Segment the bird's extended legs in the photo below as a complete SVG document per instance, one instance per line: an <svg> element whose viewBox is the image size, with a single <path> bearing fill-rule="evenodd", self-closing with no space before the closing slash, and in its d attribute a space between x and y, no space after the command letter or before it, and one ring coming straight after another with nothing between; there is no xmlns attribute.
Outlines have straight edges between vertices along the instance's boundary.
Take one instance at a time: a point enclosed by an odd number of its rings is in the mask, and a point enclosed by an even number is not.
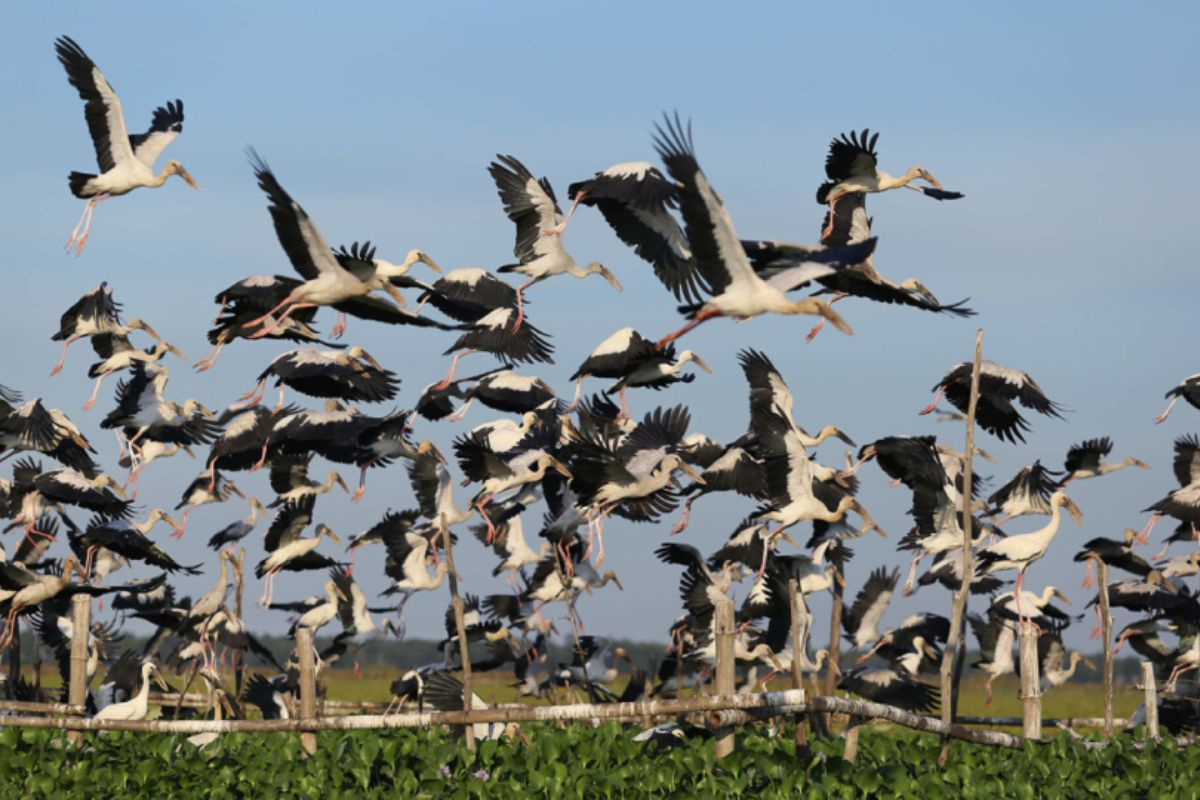
<svg viewBox="0 0 1200 800"><path fill-rule="evenodd" d="M561 223L551 228L541 231L546 235L561 235L567 226L580 203L586 195L586 191L577 193L566 215Z"/></svg>
<svg viewBox="0 0 1200 800"><path fill-rule="evenodd" d="M826 320L822 317L806 335L806 343L811 343L821 331L825 325ZM849 295L843 293L837 293L834 298L829 301L829 305L831 305L839 300L844 298Z"/></svg>
<svg viewBox="0 0 1200 800"><path fill-rule="evenodd" d="M931 403L918 412L919 415L927 415L934 410L944 393L944 387L939 387Z"/></svg>
<svg viewBox="0 0 1200 800"><path fill-rule="evenodd" d="M292 303L277 319L273 319L271 313L247 324L246 328L261 324L263 328L246 338L252 339L259 339L269 335L281 327L283 323L297 310L318 307L313 303Z"/></svg>
<svg viewBox="0 0 1200 800"><path fill-rule="evenodd" d="M83 337L79 335L73 335L64 343L60 359L50 373L51 377L57 375L63 367L69 346Z"/></svg>
<svg viewBox="0 0 1200 800"><path fill-rule="evenodd" d="M1179 398L1178 395L1171 399L1170 403L1164 411L1154 419L1156 424L1160 424L1165 421L1168 417ZM65 355L65 346L64 348L64 357Z"/></svg>
<svg viewBox="0 0 1200 800"><path fill-rule="evenodd" d="M719 311L713 310L702 311L684 326L675 332L661 339L657 344L657 349L662 351L671 343L684 335L699 325L708 320L721 315Z"/></svg>
<svg viewBox="0 0 1200 800"><path fill-rule="evenodd" d="M102 374L97 380L94 386L93 392L83 407L84 410L90 410L94 405L98 397L98 394L102 383L107 374Z"/></svg>
<svg viewBox="0 0 1200 800"><path fill-rule="evenodd" d="M193 367L199 372L203 372L212 368L226 343L222 341L215 345L208 355L196 363Z"/></svg>
<svg viewBox="0 0 1200 800"><path fill-rule="evenodd" d="M473 349L468 349L455 354L452 359L448 372L444 379L432 388L433 391L441 391L447 388L451 384L459 360L475 352Z"/></svg>
<svg viewBox="0 0 1200 800"><path fill-rule="evenodd" d="M182 514L179 527L171 532L171 536L178 539L183 537L186 531L186 528L188 516L193 507L190 506L185 508Z"/></svg>
<svg viewBox="0 0 1200 800"><path fill-rule="evenodd" d="M918 565L925 553L919 548L914 554L910 566L910 571L902 588L902 595L907 597L912 595L915 591L914 587Z"/></svg>
<svg viewBox="0 0 1200 800"><path fill-rule="evenodd" d="M1146 526L1134 537L1133 542L1139 544L1148 544L1150 534L1160 515L1155 513L1151 517Z"/></svg>
<svg viewBox="0 0 1200 800"><path fill-rule="evenodd" d="M694 496L686 500L683 512L671 531L671 535L677 535L687 528L690 521L690 516L692 504L697 498Z"/></svg>
<svg viewBox="0 0 1200 800"><path fill-rule="evenodd" d="M65 251L69 254L74 246L78 258L88 238L95 206L112 196L107 194L101 194L90 198L65 247Z"/></svg>
<svg viewBox="0 0 1200 800"><path fill-rule="evenodd" d="M256 407L264 397L267 381L266 377L257 383L253 389L238 398L238 403L244 403L243 409L248 409Z"/></svg>
<svg viewBox="0 0 1200 800"><path fill-rule="evenodd" d="M331 338L338 339L342 337L345 333L347 328L348 318L346 312L338 311L336 316L335 325L331 328L330 333Z"/></svg>

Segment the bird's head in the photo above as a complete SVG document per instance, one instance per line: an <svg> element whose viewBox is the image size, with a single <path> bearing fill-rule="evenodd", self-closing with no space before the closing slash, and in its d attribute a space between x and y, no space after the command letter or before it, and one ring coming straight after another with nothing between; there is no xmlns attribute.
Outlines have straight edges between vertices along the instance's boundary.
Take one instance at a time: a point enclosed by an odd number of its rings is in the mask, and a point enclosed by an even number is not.
<svg viewBox="0 0 1200 800"><path fill-rule="evenodd" d="M323 523L318 525L317 532L317 537L326 536L339 545L342 543L341 540L333 530Z"/></svg>
<svg viewBox="0 0 1200 800"><path fill-rule="evenodd" d="M141 330L143 331L156 340L160 340L161 337L143 320L141 318L135 317L128 322L126 326L127 327L132 330Z"/></svg>
<svg viewBox="0 0 1200 800"><path fill-rule="evenodd" d="M398 268L406 272L412 265L418 262L423 263L435 272L442 273L440 266L422 250L414 248L408 252L405 259Z"/></svg>
<svg viewBox="0 0 1200 800"><path fill-rule="evenodd" d="M153 524L161 521L171 525L174 530L179 528L178 524L163 508L155 508L149 513L148 522Z"/></svg>
<svg viewBox="0 0 1200 800"><path fill-rule="evenodd" d="M175 346L168 342L162 342L157 346L165 353L170 353L181 359L186 360L186 356Z"/></svg>
<svg viewBox="0 0 1200 800"><path fill-rule="evenodd" d="M168 175L173 174L178 176L194 189L200 189L197 183L178 160L169 160L166 165L165 171Z"/></svg>
<svg viewBox="0 0 1200 800"><path fill-rule="evenodd" d="M143 664L142 671L142 675L143 681L147 681L152 678L162 691L170 691L170 687L163 677L153 661L148 661Z"/></svg>
<svg viewBox="0 0 1200 800"><path fill-rule="evenodd" d="M616 584L619 590L623 591L623 585L613 570L609 570L604 573L602 577L601 584L604 585L611 581Z"/></svg>
<svg viewBox="0 0 1200 800"><path fill-rule="evenodd" d="M689 349L682 351L679 355L678 360L680 364L690 361L694 363L699 367L711 375L714 369L708 364L693 351Z"/></svg>
<svg viewBox="0 0 1200 800"><path fill-rule="evenodd" d="M839 439L849 446L853 447L857 446L855 441L835 426L831 425L827 425L821 429L817 437L822 439L832 437Z"/></svg>
<svg viewBox="0 0 1200 800"><path fill-rule="evenodd" d="M431 453L440 463L445 464L447 463L445 458L431 441L427 440L422 440L417 445L416 452L421 456Z"/></svg>
<svg viewBox="0 0 1200 800"><path fill-rule="evenodd" d="M1056 509L1061 508L1065 509L1072 519L1078 525L1082 525L1083 515L1081 510L1062 490L1058 490L1051 495L1050 502L1052 509Z"/></svg>
<svg viewBox="0 0 1200 800"><path fill-rule="evenodd" d="M1077 663L1081 662L1091 670L1095 670L1096 668L1095 663L1081 653L1077 652L1073 652L1070 659L1072 668Z"/></svg>
<svg viewBox="0 0 1200 800"><path fill-rule="evenodd" d="M127 495L122 486L118 483L108 473L101 473L92 481L93 485L96 489L108 489L118 495L123 499L128 499Z"/></svg>
<svg viewBox="0 0 1200 800"><path fill-rule="evenodd" d="M1048 595L1053 597L1059 600L1065 604L1069 605L1072 603L1065 594L1053 586L1049 586L1045 588Z"/></svg>
<svg viewBox="0 0 1200 800"><path fill-rule="evenodd" d="M539 464L542 470L553 469L561 475L569 480L573 480L573 475L566 465L553 456L545 453L539 460Z"/></svg>
<svg viewBox="0 0 1200 800"><path fill-rule="evenodd" d="M348 486L338 471L330 471L326 479L332 484L338 485L345 493L349 494L350 492Z"/></svg>
<svg viewBox="0 0 1200 800"><path fill-rule="evenodd" d="M937 189L943 189L942 184L930 173L922 166L918 165L913 165L908 171L905 176L907 180L914 180L919 179L925 181L931 186Z"/></svg>
<svg viewBox="0 0 1200 800"><path fill-rule="evenodd" d="M337 582L331 580L326 583L326 592L331 601L340 600L343 602L349 602L349 599L336 583Z"/></svg>
<svg viewBox="0 0 1200 800"><path fill-rule="evenodd" d="M1151 468L1148 464L1144 462L1139 459L1130 457L1126 462L1132 466L1137 466L1150 472Z"/></svg>
<svg viewBox="0 0 1200 800"><path fill-rule="evenodd" d="M819 667L824 663L836 676L840 677L842 672L836 661L828 658L829 652L826 648L821 648L814 655L814 663Z"/></svg>
<svg viewBox="0 0 1200 800"><path fill-rule="evenodd" d="M701 485L705 485L706 481L699 472L698 472L681 457L677 454L671 454L666 457L663 463L672 471L677 469L683 472L694 481Z"/></svg>
<svg viewBox="0 0 1200 800"><path fill-rule="evenodd" d="M623 291L622 285L613 273L601 263L597 261L592 261L585 268L585 274L600 274L612 287L618 291Z"/></svg>

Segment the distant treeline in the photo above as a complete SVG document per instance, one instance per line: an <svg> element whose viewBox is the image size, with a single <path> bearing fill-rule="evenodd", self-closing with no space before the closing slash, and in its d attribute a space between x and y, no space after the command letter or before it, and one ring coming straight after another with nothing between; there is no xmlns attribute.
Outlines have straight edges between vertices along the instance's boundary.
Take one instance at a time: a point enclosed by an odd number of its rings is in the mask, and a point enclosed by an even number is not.
<svg viewBox="0 0 1200 800"><path fill-rule="evenodd" d="M438 640L408 638L401 641L389 638L370 642L357 651L357 660L361 669L391 667L399 671L426 664L445 661L444 653L438 649ZM636 664L653 675L665 654L665 644L614 640L614 646L623 646ZM1114 678L1120 682L1136 681L1140 675L1140 660L1135 656L1118 658L1114 663ZM292 641L283 635L263 635L258 638L275 656L280 663L285 663L293 647ZM1088 655L1098 667L1094 671L1080 663L1075 680L1098 683L1103 678L1100 669L1102 657L1097 653ZM550 658L552 662L568 662L571 658L571 643L569 639L557 639L550 644ZM114 657L125 649L142 650L148 638L144 636L125 634L110 655ZM23 664L31 664L34 660L33 641L27 633L23 633L20 648ZM353 662L352 655L348 654L331 666L336 669L351 669ZM322 650L332 642L332 637L320 637L316 638L318 650ZM169 642L158 651L164 655L171 653L175 644ZM968 651L967 665L979 659L978 653ZM262 666L253 655L248 662L251 668ZM618 659L617 666L622 672L627 671L627 665ZM43 659L48 659L49 655L43 647ZM852 664L844 657L844 668Z"/></svg>

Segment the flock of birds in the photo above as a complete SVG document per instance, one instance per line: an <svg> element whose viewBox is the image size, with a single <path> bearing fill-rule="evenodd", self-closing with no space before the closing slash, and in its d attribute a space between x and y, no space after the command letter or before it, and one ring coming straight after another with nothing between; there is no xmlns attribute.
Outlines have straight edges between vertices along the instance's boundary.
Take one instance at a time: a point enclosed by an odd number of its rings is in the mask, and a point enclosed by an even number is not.
<svg viewBox="0 0 1200 800"><path fill-rule="evenodd" d="M912 493L912 527L898 547L913 554L902 596L935 582L956 590L962 578L963 454L929 436L878 438L832 467L818 461L815 450L830 438L858 446L834 425L811 434L797 422L788 383L765 352L747 347L739 356L751 401L745 435L723 443L693 430L686 406L659 406L639 417L630 409L630 390L664 390L712 368L695 353L673 345L687 331L717 316L743 320L766 313L811 315L845 333L852 330L832 304L851 296L960 317L975 313L962 302L944 304L916 279L894 282L876 271L866 195L904 187L938 200L959 199L919 165L897 178L877 169L876 135L864 130L832 140L817 200L826 210L818 244L742 240L696 158L690 128L676 114L659 125L653 143L666 172L647 162L619 163L569 187L570 211L563 215L551 185L509 154L489 165L505 213L516 226L515 261L496 270L442 268L418 248L396 263L384 260L368 242L334 249L256 151L248 154L280 244L296 274L246 277L219 292L203 372L237 339L280 339L300 346L269 361L252 390L217 412L195 399L168 399L167 341L143 350L133 338L159 335L141 318L125 320L111 288L102 282L61 315L59 373L73 343L87 339L97 353L91 408L107 375L119 375L115 404L100 425L116 432L124 481L101 469L94 447L65 413L0 386L0 447L18 459L0 487L0 508L23 537L0 565L1 646L9 646L25 619L65 667L72 637L68 600L77 593L110 597L111 608L156 630L143 651L109 659L120 625L95 623L89 636L89 677L106 667L102 688L90 694L98 717L136 719L146 715L150 680L161 680L157 664L203 676L231 714L249 700L271 718L288 716L296 686L295 661L282 665L248 630L228 602L231 583L245 577L233 547L266 521L260 604L292 613L292 630L340 629L318 660L321 668L378 637L403 634L403 603L415 593L440 588L449 570L444 550L464 525L494 553L512 591L466 600L466 643L447 612L446 660L410 671L392 685L395 698L459 709L462 689L453 676L466 648L475 671L512 669L522 695L542 697L577 690L598 702L703 689L715 663L715 604L741 584L736 651L744 691L791 667L793 648L804 671L837 670L844 690L915 711L935 708L939 694L932 682L950 624L928 612L882 626L900 582L900 569L872 571L841 620L856 666L843 671L824 649L811 653L807 596L842 588L852 539L881 527L857 498L860 468L871 461ZM972 483L977 570L970 591L993 596L985 614L971 616L989 683L1012 670L1017 625L1038 625L1042 681L1049 687L1069 679L1083 656L1065 653L1060 633L1072 618L1052 603L1062 592L1024 590L1025 573L1052 545L1064 510L1078 522L1082 513L1063 491L1070 484L1144 462L1106 462L1113 443L1101 437L1070 448L1061 472L1034 462L988 498ZM579 205L594 207L676 299L687 324L658 340L626 327L601 342L577 367L572 402L517 365L552 362L554 346L528 315L525 295L547 278L601 276L618 292L620 280L597 261L581 266L564 248L564 231ZM654 554L679 568L683 613L668 627L669 647L658 665L639 665L606 638L583 633L576 602L620 579L604 566L604 524L610 516L651 524L680 511L670 534L684 532L696 501L716 492L739 494L754 506L721 548L708 555L672 535ZM1200 514L1200 439L1177 440L1175 468L1181 487L1157 503L1143 533L1086 542L1076 560L1101 560L1134 576L1110 586L1111 604L1144 614L1118 637L1160 664L1170 683L1200 664L1200 606L1181 580L1200 571L1200 551L1151 564L1133 551L1161 515L1180 521L1169 541L1194 542ZM197 185L176 160L156 174L153 164L183 129L182 100L157 108L147 133L129 135L117 93L77 43L62 36L57 55L82 99L100 173L69 175L71 191L88 202L67 250L83 251L97 203L140 187L162 186L172 174ZM351 318L447 331L448 374L423 388L412 409L382 414L357 407L396 399L400 378L363 349L339 344ZM358 469L357 502L373 469L403 464L420 507L390 512L335 552L342 539L322 519L334 487L352 493L336 468L315 479L315 458ZM161 522L183 537L190 510L244 498L249 513L211 536L219 574L210 592L194 599L177 597L169 576L205 568L178 563L150 532ZM983 362L976 423L1000 441L1021 442L1031 429L1020 408L1055 417L1061 410L1025 372ZM207 446L205 468L181 493L178 520L160 507L135 522L138 477L152 462ZM506 415L456 436L452 453L468 495L456 493L454 466L431 442L413 437L416 424L458 421L475 401ZM354 561L362 549L382 551L391 605L371 606L354 579ZM972 366L960 363L939 380L929 414L943 398L962 413L967 407ZM240 691L224 685L219 666L230 649L275 670L253 675ZM298 573L324 592L301 602L273 601L279 574ZM229 475L266 469L275 498L268 504L242 494ZM552 664L546 642L564 613L571 627L574 660ZM462 358L489 352L501 366L466 377L455 377ZM1000 525L1039 514L1050 520L1033 532L1006 536ZM1200 376L1191 376L1168 394L1200 408ZM109 575L138 562L162 574L115 584ZM792 585L806 614L801 641L791 641ZM315 325L324 306L337 312L326 341ZM618 677L620 660L633 676L619 696L605 687ZM440 274L431 283L409 275L417 262ZM611 381L603 393L582 394L587 378ZM288 404L299 395L324 400L317 409ZM789 531L811 522L803 550ZM10 678L9 694L28 697L29 686ZM1014 571L1017 583L1006 593L999 574ZM72 554L52 553L61 537ZM537 545L524 529L536 519Z"/></svg>

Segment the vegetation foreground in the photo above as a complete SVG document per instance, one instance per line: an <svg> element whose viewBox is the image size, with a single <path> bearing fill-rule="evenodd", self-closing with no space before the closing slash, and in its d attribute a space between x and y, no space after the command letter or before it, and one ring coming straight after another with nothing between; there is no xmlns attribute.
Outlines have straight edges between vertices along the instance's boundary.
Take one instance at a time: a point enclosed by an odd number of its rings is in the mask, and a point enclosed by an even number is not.
<svg viewBox="0 0 1200 800"><path fill-rule="evenodd" d="M320 734L318 754L306 759L296 735L227 734L199 751L182 736L126 734L88 735L83 750L64 749L61 732L0 730L0 795L14 797L271 797L628 797L651 796L712 797L1036 797L1130 796L1152 790L1154 796L1194 797L1194 774L1200 767L1200 750L1165 744L1142 752L1133 748L1130 736L1122 736L1101 751L1086 751L1064 736L1023 752L955 743L948 769L935 767L940 743L936 737L864 731L856 765L841 761L841 740L823 738L812 742L812 759L802 766L794 758L790 727L776 738L753 732L740 735L735 754L716 765L709 740L691 740L675 750L632 741L629 731L614 723L594 729L579 725L561 731L544 725L526 729L530 745L486 741L474 755L443 731L329 732Z"/></svg>

